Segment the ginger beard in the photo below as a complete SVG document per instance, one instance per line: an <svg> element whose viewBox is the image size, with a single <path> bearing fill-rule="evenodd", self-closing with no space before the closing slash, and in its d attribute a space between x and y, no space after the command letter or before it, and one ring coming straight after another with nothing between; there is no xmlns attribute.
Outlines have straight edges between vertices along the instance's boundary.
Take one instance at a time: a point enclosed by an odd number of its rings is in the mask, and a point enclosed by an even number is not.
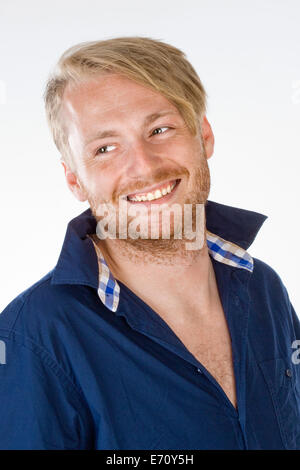
<svg viewBox="0 0 300 470"><path fill-rule="evenodd" d="M110 246L119 253L135 262L153 262L159 264L165 263L170 264L175 264L175 259L179 257L186 260L188 264L194 260L202 250L186 250L186 242L192 241L185 238L183 230L181 239L173 238L176 231L176 222L178 222L172 213L169 219L170 226L169 229L170 237L166 239L162 235L162 220L159 205L161 204L148 206L147 212L148 238L141 238L133 239L128 236L124 239L120 238L118 201L121 194L130 194L132 187L123 188L115 194L111 201L105 201L99 197L95 197L81 184L87 193L91 211L97 223L103 218L98 216L100 204L106 204L113 205L115 209L110 215L112 219L116 220L115 237L108 237ZM181 204L182 212L181 228L184 224L183 217L185 204L190 204L192 208L192 227L194 232L196 229L196 204L205 204L208 197L210 189L210 174L204 146L203 145L199 165L189 169L181 167L175 172L163 170L158 171L152 181L141 181L135 184L135 189L141 189L147 186L156 184L162 181L177 179L185 175L189 182L190 188L189 192L184 195L184 199ZM155 239L151 238L151 221L153 226L153 220L150 216L153 206L160 212L158 238ZM105 252L108 239L102 240L95 234L93 239L101 249ZM127 214L127 234L130 225L135 219ZM205 241L205 219L203 225L200 229L202 231ZM168 207L172 209L172 204Z"/></svg>

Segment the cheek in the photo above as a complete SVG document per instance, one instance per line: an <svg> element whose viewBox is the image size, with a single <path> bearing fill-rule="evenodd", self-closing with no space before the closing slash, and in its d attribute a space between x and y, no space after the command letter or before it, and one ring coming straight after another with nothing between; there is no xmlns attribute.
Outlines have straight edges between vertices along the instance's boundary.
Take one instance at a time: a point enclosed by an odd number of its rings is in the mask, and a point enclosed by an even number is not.
<svg viewBox="0 0 300 470"><path fill-rule="evenodd" d="M202 153L202 149L200 140L195 137L178 136L178 138L173 141L169 151L180 164L185 162L191 164L198 160Z"/></svg>
<svg viewBox="0 0 300 470"><path fill-rule="evenodd" d="M191 166L195 166L198 167L204 159L206 160L204 152L200 141L197 141L192 145L190 147L189 153L187 157L188 158L191 165Z"/></svg>
<svg viewBox="0 0 300 470"><path fill-rule="evenodd" d="M189 147L185 146L179 150L179 148L175 154L174 152L174 158L180 166L184 167L190 172L195 166L199 165L199 160L200 156L199 151L197 151L194 147L190 146Z"/></svg>
<svg viewBox="0 0 300 470"><path fill-rule="evenodd" d="M100 168L95 165L90 165L87 167L85 167L82 173L83 177L83 181L89 195L89 198L95 201L110 201L113 193L117 185L117 178L115 172L108 171L104 171L103 167Z"/></svg>

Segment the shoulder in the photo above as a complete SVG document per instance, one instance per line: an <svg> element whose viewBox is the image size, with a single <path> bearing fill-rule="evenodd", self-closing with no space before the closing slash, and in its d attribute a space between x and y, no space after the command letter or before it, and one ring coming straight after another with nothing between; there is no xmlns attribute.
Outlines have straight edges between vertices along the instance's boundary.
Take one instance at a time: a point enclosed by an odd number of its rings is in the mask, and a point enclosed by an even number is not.
<svg viewBox="0 0 300 470"><path fill-rule="evenodd" d="M29 287L20 293L8 304L0 314L0 332L5 333L5 331L10 332L15 325L21 312L28 303L29 299L32 298L39 299L41 302L41 295L43 291L48 290L48 287L51 283L52 274L53 270L49 272L39 280Z"/></svg>
<svg viewBox="0 0 300 470"><path fill-rule="evenodd" d="M54 270L52 270L32 285L17 295L4 309L0 314L0 330L1 334L10 333L14 330L21 330L26 327L26 323L30 323L31 329L34 328L35 323L48 322L52 320L55 316L59 316L60 307L65 304L68 298L72 298L72 286L64 285L58 285L52 284L52 275Z"/></svg>
<svg viewBox="0 0 300 470"><path fill-rule="evenodd" d="M33 354L48 362L53 361L61 366L69 376L73 374L70 367L68 357L74 344L75 338L80 338L80 332L85 333L88 314L92 315L92 308L89 308L98 292L90 292L94 289L84 285L56 284L52 283L53 269L43 277L31 286L22 292L7 305L0 315L0 339L8 344L13 342L17 346L31 350Z"/></svg>
<svg viewBox="0 0 300 470"><path fill-rule="evenodd" d="M267 263L257 258L253 258L254 262L254 267L253 272L250 278L249 287L249 291L252 308L256 313L255 317L259 322L259 328L263 329L263 325L267 324L267 330L270 334L274 330L274 335L278 336L280 332L284 332L285 337L293 339L297 338L300 333L300 327L299 318L292 305L287 288L278 272Z"/></svg>
<svg viewBox="0 0 300 470"><path fill-rule="evenodd" d="M290 302L287 290L283 282L281 277L277 271L267 263L260 259L253 257L254 266L253 271L250 282L251 286L256 289L257 293L265 296L266 300L279 302L278 300L288 306Z"/></svg>

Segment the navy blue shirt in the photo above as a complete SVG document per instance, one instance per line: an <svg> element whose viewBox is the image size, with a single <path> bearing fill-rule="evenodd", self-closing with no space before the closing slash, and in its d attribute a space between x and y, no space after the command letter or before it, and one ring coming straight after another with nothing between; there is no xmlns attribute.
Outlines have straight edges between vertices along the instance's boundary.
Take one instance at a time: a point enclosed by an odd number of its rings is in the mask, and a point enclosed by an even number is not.
<svg viewBox="0 0 300 470"><path fill-rule="evenodd" d="M219 242L210 242L210 252L220 296L231 338L237 398L236 410L216 380L188 350L162 318L123 284L119 281L120 295L115 312L99 298L99 267L96 252L89 234L95 233L96 222L89 208L69 223L58 263L48 274L16 297L0 314L0 449L300 449L300 365L293 342L300 339L300 324L280 277L270 266L258 259L242 253L249 248L266 217L258 213L208 201L205 208L207 230L227 241L222 250ZM239 248L235 255L228 255L227 247L232 245Z"/></svg>

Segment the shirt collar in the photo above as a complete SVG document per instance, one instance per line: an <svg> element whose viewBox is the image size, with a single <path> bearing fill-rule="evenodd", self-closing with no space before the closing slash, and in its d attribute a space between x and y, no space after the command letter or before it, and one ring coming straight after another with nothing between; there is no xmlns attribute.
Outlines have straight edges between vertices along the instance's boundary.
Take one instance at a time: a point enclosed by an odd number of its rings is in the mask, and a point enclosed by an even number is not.
<svg viewBox="0 0 300 470"><path fill-rule="evenodd" d="M96 289L101 300L106 307L115 312L118 308L120 292L120 288L109 269L99 248L95 244L89 236L96 233L96 221L89 208L69 222L62 248L57 264L53 271L51 284L77 284L88 285ZM205 206L207 237L207 244L209 252L215 260L233 267L253 271L253 260L250 254L246 251L253 242L267 216L260 213L226 205L207 200Z"/></svg>

